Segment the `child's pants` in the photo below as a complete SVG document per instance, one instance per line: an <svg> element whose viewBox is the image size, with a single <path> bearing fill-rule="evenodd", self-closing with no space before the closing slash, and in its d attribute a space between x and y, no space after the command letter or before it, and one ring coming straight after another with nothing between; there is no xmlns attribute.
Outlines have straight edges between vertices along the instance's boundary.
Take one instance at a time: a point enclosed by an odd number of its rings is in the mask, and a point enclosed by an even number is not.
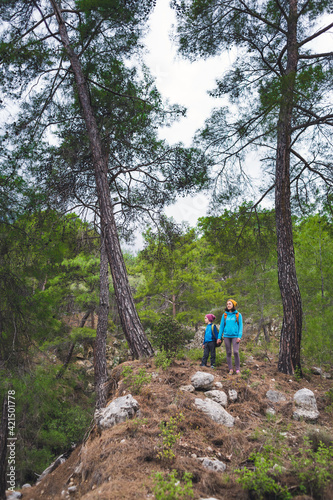
<svg viewBox="0 0 333 500"><path fill-rule="evenodd" d="M240 370L240 366L239 347L239 341L237 344L236 339L237 338L230 338L224 337L224 341L226 349L227 358L227 362L229 371L233 368L232 363L232 347L234 356L236 370Z"/></svg>
<svg viewBox="0 0 333 500"><path fill-rule="evenodd" d="M211 366L213 366L215 365L216 353L215 348L216 350L216 342L214 341L209 342L205 343L204 348L204 352L201 364L203 365L207 365L206 364L210 353L211 359Z"/></svg>

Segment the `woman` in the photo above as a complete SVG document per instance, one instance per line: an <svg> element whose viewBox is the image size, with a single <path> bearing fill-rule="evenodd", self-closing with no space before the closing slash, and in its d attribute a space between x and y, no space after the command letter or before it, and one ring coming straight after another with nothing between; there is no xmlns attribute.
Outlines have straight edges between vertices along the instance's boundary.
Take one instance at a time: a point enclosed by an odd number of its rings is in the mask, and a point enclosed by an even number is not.
<svg viewBox="0 0 333 500"><path fill-rule="evenodd" d="M234 355L236 374L240 374L240 366L239 347L243 329L242 320L242 315L236 310L237 302L232 299L228 299L225 311L222 316L220 326L217 344L219 345L223 338L226 348L227 360L229 375L233 375L232 354L232 349Z"/></svg>

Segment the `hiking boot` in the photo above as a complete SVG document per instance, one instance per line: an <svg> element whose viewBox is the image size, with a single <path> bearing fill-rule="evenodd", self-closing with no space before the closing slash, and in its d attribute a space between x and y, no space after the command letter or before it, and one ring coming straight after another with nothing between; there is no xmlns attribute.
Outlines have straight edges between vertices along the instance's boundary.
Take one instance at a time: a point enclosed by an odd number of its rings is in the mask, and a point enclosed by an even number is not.
<svg viewBox="0 0 333 500"><path fill-rule="evenodd" d="M228 374L231 375L233 375L233 370L231 370L233 369L229 370Z"/></svg>

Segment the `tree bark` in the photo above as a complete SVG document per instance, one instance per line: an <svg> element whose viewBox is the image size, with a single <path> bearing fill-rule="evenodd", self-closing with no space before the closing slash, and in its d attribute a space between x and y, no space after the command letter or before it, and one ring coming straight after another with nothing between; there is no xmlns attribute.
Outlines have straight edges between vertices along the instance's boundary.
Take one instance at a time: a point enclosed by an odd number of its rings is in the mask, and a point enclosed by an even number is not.
<svg viewBox="0 0 333 500"><path fill-rule="evenodd" d="M280 349L278 365L278 370L283 373L293 374L296 369L301 370L300 355L302 324L302 309L301 298L297 279L293 241L290 199L290 159L291 125L293 106L293 98L298 59L297 32L297 0L289 0L289 8L287 46L287 66L285 75L282 75L282 93L277 130L277 147L276 170L275 199L278 267L278 279L283 305L283 321L280 340Z"/></svg>
<svg viewBox="0 0 333 500"><path fill-rule="evenodd" d="M3 398L2 408L2 412L0 426L0 500L6 500L6 484L7 486L6 477L6 468L7 470L6 464L7 448L8 426L8 404L7 395L5 394Z"/></svg>
<svg viewBox="0 0 333 500"><path fill-rule="evenodd" d="M95 379L96 401L96 408L99 409L105 407L107 395L106 392L107 373L106 354L106 341L108 321L109 303L109 292L108 269L108 260L106 252L104 236L102 235L101 239L100 278L100 295L98 315L98 320L95 344L94 345L94 369Z"/></svg>
<svg viewBox="0 0 333 500"><path fill-rule="evenodd" d="M86 126L91 148L100 213L100 217L103 222L102 233L105 237L106 249L112 276L120 319L123 330L133 357L152 356L154 352L146 336L137 313L129 284L125 265L121 249L112 206L107 174L107 161L103 153L101 140L94 112L91 105L89 92L86 80L78 57L70 43L66 27L59 4L56 0L50 0L56 15L62 43L69 58L76 83L79 98Z"/></svg>

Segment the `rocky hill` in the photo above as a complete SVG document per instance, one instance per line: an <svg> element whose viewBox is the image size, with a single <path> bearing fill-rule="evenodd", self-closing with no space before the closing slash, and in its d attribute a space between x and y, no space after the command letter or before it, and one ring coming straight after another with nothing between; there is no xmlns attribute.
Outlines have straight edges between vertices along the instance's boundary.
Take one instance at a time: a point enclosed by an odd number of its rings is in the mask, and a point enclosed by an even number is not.
<svg viewBox="0 0 333 500"><path fill-rule="evenodd" d="M126 362L113 369L109 384L109 406L95 415L95 419L87 433L83 443L77 446L35 486L23 488L21 492L23 500L74 499L137 499L190 498L203 499L233 499L264 498L333 499L332 485L333 459L333 407L332 402L333 384L329 374L309 374L303 379L278 373L276 360L245 356L241 375L227 375L226 365L219 369L199 368L199 362L186 359L177 360L165 370L155 367L155 360ZM112 408L120 401L120 413ZM255 493L252 478L256 478L257 488ZM248 482L244 475L236 469L246 471ZM243 476L243 486L236 480ZM185 473L191 473L191 479L187 478ZM303 441L305 437L310 439L309 443Z"/></svg>

